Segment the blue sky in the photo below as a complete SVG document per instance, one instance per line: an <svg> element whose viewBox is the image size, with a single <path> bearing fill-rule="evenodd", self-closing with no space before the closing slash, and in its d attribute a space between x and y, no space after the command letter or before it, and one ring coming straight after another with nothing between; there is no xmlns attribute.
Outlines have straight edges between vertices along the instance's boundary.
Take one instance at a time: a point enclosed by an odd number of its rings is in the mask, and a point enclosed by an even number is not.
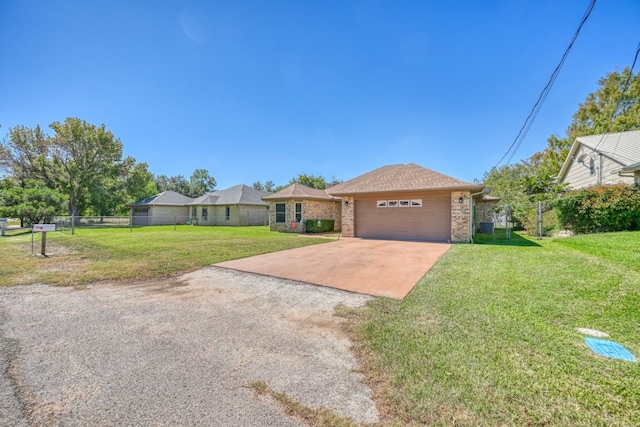
<svg viewBox="0 0 640 427"><path fill-rule="evenodd" d="M328 0L318 1L124 1L0 0L0 136L16 125L47 127L52 122L75 116L97 125L104 123L123 143L125 152L157 174L190 176L194 169L207 168L221 188L270 180L279 185L302 173L346 180L387 164L415 163L466 181L480 179L506 152L568 45L589 4L589 0L425 1ZM599 1L582 31L534 125L513 160L517 161L543 149L550 134L563 135L580 103L597 88L597 81L608 73L631 65L639 40L640 4L637 0Z"/></svg>

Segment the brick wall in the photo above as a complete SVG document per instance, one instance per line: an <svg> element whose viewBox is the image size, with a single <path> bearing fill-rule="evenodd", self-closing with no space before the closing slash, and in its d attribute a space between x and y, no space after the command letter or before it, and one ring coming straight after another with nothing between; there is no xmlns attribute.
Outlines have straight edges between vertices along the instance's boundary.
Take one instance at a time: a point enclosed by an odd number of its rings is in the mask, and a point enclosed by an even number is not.
<svg viewBox="0 0 640 427"><path fill-rule="evenodd" d="M302 232L302 227L298 224L296 230L292 229L292 222L295 217L295 202L302 202L303 206L302 210L303 220L310 219L334 219L334 230L340 230L341 224L341 211L340 202L312 200L295 200L292 199L284 201L269 201L269 223L271 231L290 232ZM286 203L285 213L285 223L276 223L276 203Z"/></svg>
<svg viewBox="0 0 640 427"><path fill-rule="evenodd" d="M355 237L355 228L354 211L355 205L353 197L343 197L342 206L342 236L347 237Z"/></svg>
<svg viewBox="0 0 640 427"><path fill-rule="evenodd" d="M451 243L467 243L471 242L471 207L472 201L469 191L453 191L451 194ZM464 198L460 204L460 197Z"/></svg>

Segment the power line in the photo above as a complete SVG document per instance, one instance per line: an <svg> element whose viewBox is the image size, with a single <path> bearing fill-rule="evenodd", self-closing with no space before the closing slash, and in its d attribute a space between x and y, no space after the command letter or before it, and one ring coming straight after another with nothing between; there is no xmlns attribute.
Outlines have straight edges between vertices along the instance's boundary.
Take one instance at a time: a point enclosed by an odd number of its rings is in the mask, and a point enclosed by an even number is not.
<svg viewBox="0 0 640 427"><path fill-rule="evenodd" d="M541 93L514 140L508 149L494 167L497 168L508 155L509 157L507 163L509 163L519 148L527 134L552 87L562 67L580 32L595 6L597 0L592 0L587 9L569 45L565 51L561 60L553 72L548 82Z"/></svg>
<svg viewBox="0 0 640 427"><path fill-rule="evenodd" d="M615 119L616 115L623 101L628 88L629 88L633 75L634 69L640 53L640 43L639 43L628 75L621 92L620 96L617 101L616 106L612 113L612 115L607 125L607 129L596 146L593 148L592 152L595 152L602 143L609 132L612 124ZM619 139L617 140L613 153L615 154L618 145Z"/></svg>

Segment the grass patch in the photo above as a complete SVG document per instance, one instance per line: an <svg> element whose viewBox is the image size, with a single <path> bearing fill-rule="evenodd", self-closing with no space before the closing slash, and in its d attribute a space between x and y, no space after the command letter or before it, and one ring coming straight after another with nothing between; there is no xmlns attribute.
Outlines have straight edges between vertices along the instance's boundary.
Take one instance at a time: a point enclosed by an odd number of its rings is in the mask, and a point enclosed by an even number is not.
<svg viewBox="0 0 640 427"><path fill-rule="evenodd" d="M288 396L284 393L275 391L269 388L265 382L261 381L256 381L249 384L248 387L254 390L255 394L269 397L280 403L285 409L288 415L301 421L307 425L316 427L356 427L356 424L347 418L339 415L326 408L311 408Z"/></svg>
<svg viewBox="0 0 640 427"><path fill-rule="evenodd" d="M595 356L584 344L584 337L575 328L586 327L604 331L640 357L640 323L637 318L640 301L639 232L630 232L549 240L531 240L519 234L508 242L499 235L480 237L475 245L454 245L403 301L380 298L370 301L362 313L355 315L340 309L339 314L352 318L356 349L372 388L384 425L457 425L480 426L513 425L563 425L582 426L605 425L640 425L640 372L638 364Z"/></svg>
<svg viewBox="0 0 640 427"><path fill-rule="evenodd" d="M48 283L62 285L82 285L96 281L109 280L151 279L171 276L223 261L329 241L325 239L307 239L294 234L270 232L267 227L198 227L184 226L158 226L129 229L123 228L75 229L75 236L67 232L47 233L47 252L50 258L32 257L31 232L0 238L0 286L36 283ZM35 253L39 253L41 234L35 234Z"/></svg>

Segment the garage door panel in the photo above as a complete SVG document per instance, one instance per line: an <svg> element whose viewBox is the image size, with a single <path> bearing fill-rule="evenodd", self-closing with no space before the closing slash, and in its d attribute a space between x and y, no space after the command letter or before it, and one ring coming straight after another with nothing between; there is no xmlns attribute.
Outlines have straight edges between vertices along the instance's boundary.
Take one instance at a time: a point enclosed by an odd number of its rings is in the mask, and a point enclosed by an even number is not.
<svg viewBox="0 0 640 427"><path fill-rule="evenodd" d="M411 195L412 199L423 199L422 207L377 207L377 199L365 198L355 200L355 233L357 237L408 240L450 241L451 217L450 197L448 193L424 194Z"/></svg>

